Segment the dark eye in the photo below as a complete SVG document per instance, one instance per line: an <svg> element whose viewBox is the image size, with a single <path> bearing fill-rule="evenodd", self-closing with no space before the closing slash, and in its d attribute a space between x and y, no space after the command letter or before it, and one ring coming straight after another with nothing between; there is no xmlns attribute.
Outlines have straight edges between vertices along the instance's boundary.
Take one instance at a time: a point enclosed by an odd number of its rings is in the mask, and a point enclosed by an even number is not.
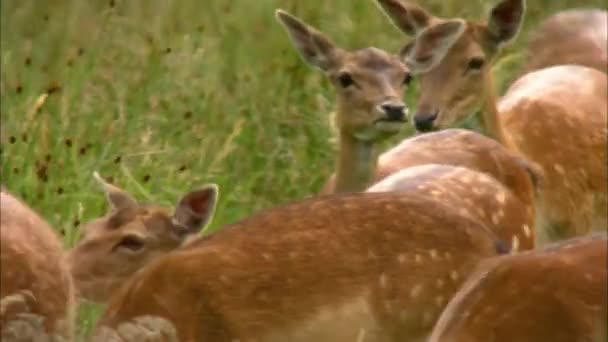
<svg viewBox="0 0 608 342"><path fill-rule="evenodd" d="M343 73L338 76L338 80L340 84L343 88L346 88L354 84L355 83L352 77L349 73Z"/></svg>
<svg viewBox="0 0 608 342"><path fill-rule="evenodd" d="M138 236L132 235L126 235L128 236L123 237L119 243L114 246L114 250L119 249L125 249L131 252L136 252L141 251L144 247L144 242L143 238Z"/></svg>
<svg viewBox="0 0 608 342"><path fill-rule="evenodd" d="M479 70L484 66L485 61L483 58L479 57L475 57L471 59L470 60L468 64L468 70L478 71Z"/></svg>
<svg viewBox="0 0 608 342"><path fill-rule="evenodd" d="M407 85L406 86L410 84L412 80L412 78L411 74L407 73L404 78L403 81L403 85Z"/></svg>

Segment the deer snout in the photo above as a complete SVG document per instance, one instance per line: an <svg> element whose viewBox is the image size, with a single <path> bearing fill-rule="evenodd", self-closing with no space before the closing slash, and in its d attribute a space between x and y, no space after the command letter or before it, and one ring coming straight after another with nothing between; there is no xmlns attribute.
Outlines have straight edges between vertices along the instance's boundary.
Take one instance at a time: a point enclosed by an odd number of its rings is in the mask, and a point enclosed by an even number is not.
<svg viewBox="0 0 608 342"><path fill-rule="evenodd" d="M407 118L406 115L406 106L402 103L397 103L392 102L388 103L384 103L380 105L380 109L386 116L385 121L405 122Z"/></svg>
<svg viewBox="0 0 608 342"><path fill-rule="evenodd" d="M431 113L424 112L420 112L415 115L414 118L415 127L417 131L424 132L430 131L434 126L435 121L438 116L438 112L429 112Z"/></svg>

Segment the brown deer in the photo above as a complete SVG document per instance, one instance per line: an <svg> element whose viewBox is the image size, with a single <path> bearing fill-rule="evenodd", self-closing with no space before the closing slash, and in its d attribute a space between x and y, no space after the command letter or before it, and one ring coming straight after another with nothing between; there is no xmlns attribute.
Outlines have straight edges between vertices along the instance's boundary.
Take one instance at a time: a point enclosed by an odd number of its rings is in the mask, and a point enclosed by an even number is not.
<svg viewBox="0 0 608 342"><path fill-rule="evenodd" d="M606 234L595 234L586 237L567 240L560 244L549 245L544 249L491 258L483 261L449 303L435 327L428 342L466 342L483 341L506 342L516 341L523 342L549 341L556 342L587 341L606 341L606 315L608 302L607 243Z"/></svg>
<svg viewBox="0 0 608 342"><path fill-rule="evenodd" d="M37 336L53 336L57 339L71 340L73 327L73 284L67 267L64 262L61 241L53 229L31 208L3 188L0 195L0 333L2 341L38 341Z"/></svg>
<svg viewBox="0 0 608 342"><path fill-rule="evenodd" d="M543 21L533 33L528 45L528 54L529 60L524 68L525 72L528 72L560 64L577 64L594 68L603 72L607 72L608 64L608 11L598 9L570 9L556 14Z"/></svg>
<svg viewBox="0 0 608 342"><path fill-rule="evenodd" d="M403 65L385 52L372 48L351 52L338 48L320 32L290 15L282 14L280 19L296 47L306 62L324 71L332 81L338 92L336 124L339 131L340 147L336 176L329 181L323 193L363 191L371 184L403 168L430 163L447 164L466 167L490 174L509 188L501 192L498 207L486 207L488 215L486 221L500 221L509 241L516 240L520 234L522 248L529 248L533 239L530 229L534 229L533 188L528 172L538 178L532 166L507 151L504 147L490 139L475 133L462 130L455 130L409 139L379 157L375 149L376 142L388 135L377 133L387 127L394 133L405 118L400 115L396 123L387 123L383 121L388 112L381 113L382 104L389 100L403 108L400 98L403 84L396 81L405 77L404 81L409 83L409 76ZM479 205L479 210L487 203L495 203L495 185L484 182L472 187L484 194L468 194L466 189L461 188L458 180L444 180L442 189L455 197L462 195L485 203L471 203L469 207ZM467 177L461 171L452 175L473 182L478 179L491 181L483 175L479 178L473 172ZM526 227L526 236L521 235L522 227ZM443 173L444 178L452 173ZM344 82L339 79L350 79ZM509 213L504 217L505 210Z"/></svg>
<svg viewBox="0 0 608 342"><path fill-rule="evenodd" d="M477 221L437 199L404 190L399 192L353 193L312 198L263 211L208 236L195 239L182 248L154 261L131 278L112 299L98 325L97 332L104 337L108 329L115 331L141 317L156 317L171 324L180 341L415 341L427 335L445 304L479 260L500 253L500 240ZM280 19L287 14L278 10L277 15ZM111 339L121 340L115 333Z"/></svg>
<svg viewBox="0 0 608 342"><path fill-rule="evenodd" d="M368 192L402 191L417 192L441 201L451 207L458 208L459 213L468 216L484 225L506 244L506 249L515 251L532 249L535 245L534 218L534 205L530 202L526 203L496 179L487 174L462 167L438 164L425 164L406 168L385 178L368 189Z"/></svg>
<svg viewBox="0 0 608 342"><path fill-rule="evenodd" d="M67 261L79 296L86 300L103 303L107 301L112 293L137 271L155 259L183 245L187 240L195 235L212 220L219 190L215 184L206 185L197 190L190 192L179 200L174 213L168 209L157 205L140 204L126 191L105 181L95 172L95 177L102 186L113 209L106 215L82 226L83 237L68 254Z"/></svg>
<svg viewBox="0 0 608 342"><path fill-rule="evenodd" d="M334 116L339 138L339 152L335 181L325 193L364 191L373 181L377 156L377 143L399 132L406 120L406 107L401 99L404 88L410 81L409 70L395 56L374 47L350 51L338 47L328 38L316 29L289 14L281 12L279 19L302 58L306 63L322 71L331 82L337 92L337 107Z"/></svg>
<svg viewBox="0 0 608 342"><path fill-rule="evenodd" d="M565 65L546 68L527 74L516 81L502 99L496 100L490 66L503 45L516 37L524 12L524 0L504 0L494 7L487 22L471 22L460 19L446 19L433 16L417 5L396 0L377 0L396 26L416 38L402 49L401 55L413 72L420 76L421 94L414 120L418 131L446 128L460 122L471 113L480 109L482 113L481 121L486 132L514 152L538 164L543 174L543 189L539 209L540 215L546 223L538 233L544 233L541 241L584 234L594 229L606 230L607 152L607 74L585 66Z"/></svg>

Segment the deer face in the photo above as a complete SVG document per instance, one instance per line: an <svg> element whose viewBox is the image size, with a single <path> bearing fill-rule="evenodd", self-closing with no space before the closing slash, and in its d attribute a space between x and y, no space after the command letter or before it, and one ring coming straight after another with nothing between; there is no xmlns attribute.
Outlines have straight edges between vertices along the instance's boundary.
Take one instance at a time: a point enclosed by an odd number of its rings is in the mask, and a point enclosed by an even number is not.
<svg viewBox="0 0 608 342"><path fill-rule="evenodd" d="M369 48L353 51L347 51L339 48L320 32L283 11L277 11L277 18L287 31L295 47L306 63L323 71L336 90L338 107L336 123L341 132L362 141L376 141L395 134L401 129L407 118L407 109L402 100L403 89L409 84L411 77L408 69L397 57L376 48Z"/></svg>
<svg viewBox="0 0 608 342"><path fill-rule="evenodd" d="M217 187L213 185L189 193L180 200L173 215L168 209L152 205L141 205L123 190L104 182L103 184L108 198L113 207L110 213L83 226L83 238L68 255L67 260L80 296L91 301L104 302L126 280L138 270L159 257L181 246L187 238L198 233L211 219L217 198Z"/></svg>
<svg viewBox="0 0 608 342"><path fill-rule="evenodd" d="M461 19L445 19L434 17L418 6L401 4L398 0L378 0L381 7L398 27L407 34L414 35L415 39L404 47L400 54L405 63L419 77L421 93L414 121L417 131L427 131L446 128L462 122L471 114L477 112L483 104L489 83L490 71L490 62L501 46L510 41L516 36L522 21L524 10L524 0L504 0L492 9L488 21L484 23L467 22Z"/></svg>

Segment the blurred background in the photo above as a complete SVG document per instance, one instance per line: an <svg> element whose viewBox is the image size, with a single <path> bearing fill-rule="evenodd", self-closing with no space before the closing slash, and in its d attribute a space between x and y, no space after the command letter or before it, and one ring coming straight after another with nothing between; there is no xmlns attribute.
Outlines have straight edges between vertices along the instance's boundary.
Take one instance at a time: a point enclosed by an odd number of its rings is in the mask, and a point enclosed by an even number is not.
<svg viewBox="0 0 608 342"><path fill-rule="evenodd" d="M341 47L351 49L375 46L395 53L408 39L389 23L372 0L204 0L91 0L1 1L1 42L0 115L1 183L41 213L64 237L68 248L79 238L76 226L106 212L106 202L92 176L94 169L141 200L173 206L183 193L210 181L220 185L220 200L211 231L262 209L315 194L333 171L335 150L329 120L335 98L330 85L319 72L303 64L274 15L275 8L286 9L327 34ZM529 33L545 18L561 9L589 7L607 8L605 0L529 0L524 29L514 44L505 50L495 68L501 92L518 74ZM486 0L420 0L420 4L436 15L482 20L496 1ZM85 334L94 319L95 308L83 314L81 334ZM417 90L415 81L404 97L414 108ZM385 148L412 134L410 123L407 130L385 143Z"/></svg>

